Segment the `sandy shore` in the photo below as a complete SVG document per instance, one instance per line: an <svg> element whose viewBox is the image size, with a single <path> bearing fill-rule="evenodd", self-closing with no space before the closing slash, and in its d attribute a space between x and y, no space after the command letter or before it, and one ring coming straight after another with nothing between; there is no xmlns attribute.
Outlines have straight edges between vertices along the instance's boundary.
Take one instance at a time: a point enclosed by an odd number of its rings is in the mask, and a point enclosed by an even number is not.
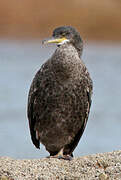
<svg viewBox="0 0 121 180"><path fill-rule="evenodd" d="M0 157L0 180L49 180L47 179L52 180L58 179L63 180L114 180L120 180L121 178L121 151L116 151L109 153L105 153L92 155L75 158L74 157L72 161L61 160L53 158L33 159L18 160L12 159L8 157Z"/></svg>

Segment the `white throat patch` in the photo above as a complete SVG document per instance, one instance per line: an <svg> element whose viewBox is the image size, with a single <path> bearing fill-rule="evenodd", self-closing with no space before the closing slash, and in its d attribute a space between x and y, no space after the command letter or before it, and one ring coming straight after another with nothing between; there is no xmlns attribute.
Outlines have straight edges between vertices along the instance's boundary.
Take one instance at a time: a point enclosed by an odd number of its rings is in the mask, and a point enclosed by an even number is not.
<svg viewBox="0 0 121 180"><path fill-rule="evenodd" d="M69 42L69 40L67 39L65 39L61 42L57 44L60 45L67 43L65 42Z"/></svg>

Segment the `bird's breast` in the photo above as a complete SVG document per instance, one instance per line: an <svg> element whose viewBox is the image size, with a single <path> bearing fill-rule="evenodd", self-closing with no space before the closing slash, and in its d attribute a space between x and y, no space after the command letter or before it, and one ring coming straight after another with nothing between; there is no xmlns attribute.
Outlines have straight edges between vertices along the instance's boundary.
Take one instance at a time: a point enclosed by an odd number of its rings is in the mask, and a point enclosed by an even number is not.
<svg viewBox="0 0 121 180"><path fill-rule="evenodd" d="M63 51L60 49L54 53L53 57L50 59L52 59L51 62L52 71L53 71L56 77L59 81L63 81L63 82L69 79L81 78L80 77L83 66L83 63L82 62L78 55L78 54L75 49L71 48L73 49L66 49Z"/></svg>

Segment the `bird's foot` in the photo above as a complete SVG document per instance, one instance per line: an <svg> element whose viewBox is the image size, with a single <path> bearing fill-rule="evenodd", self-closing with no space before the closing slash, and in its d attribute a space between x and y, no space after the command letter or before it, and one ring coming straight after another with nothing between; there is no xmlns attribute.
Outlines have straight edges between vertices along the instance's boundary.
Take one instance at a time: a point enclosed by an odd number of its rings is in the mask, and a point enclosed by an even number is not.
<svg viewBox="0 0 121 180"><path fill-rule="evenodd" d="M72 159L73 158L69 155L62 155L64 156L59 156L56 158L61 159L62 159L71 161Z"/></svg>
<svg viewBox="0 0 121 180"><path fill-rule="evenodd" d="M64 156L60 155L55 155L53 156L49 156L46 158L55 158L60 159L67 160L71 161L73 159L72 156L68 155L62 155Z"/></svg>
<svg viewBox="0 0 121 180"><path fill-rule="evenodd" d="M71 161L72 160L72 156L67 154L68 155L64 155L63 152L63 147L57 154L53 156L49 156L49 158L54 158L67 160Z"/></svg>

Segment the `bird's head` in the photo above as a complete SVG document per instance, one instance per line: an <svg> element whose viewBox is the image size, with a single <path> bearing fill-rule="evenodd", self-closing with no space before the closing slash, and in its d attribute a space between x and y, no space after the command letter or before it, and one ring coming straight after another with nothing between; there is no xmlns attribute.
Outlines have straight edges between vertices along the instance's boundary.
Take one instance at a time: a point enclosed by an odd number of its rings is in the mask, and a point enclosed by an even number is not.
<svg viewBox="0 0 121 180"><path fill-rule="evenodd" d="M55 43L59 46L61 46L63 44L67 43L71 43L77 50L79 54L79 56L81 56L83 48L83 42L78 31L74 28L70 26L63 26L56 28L53 32L52 37L51 39L45 40L42 42L45 44L51 43Z"/></svg>

